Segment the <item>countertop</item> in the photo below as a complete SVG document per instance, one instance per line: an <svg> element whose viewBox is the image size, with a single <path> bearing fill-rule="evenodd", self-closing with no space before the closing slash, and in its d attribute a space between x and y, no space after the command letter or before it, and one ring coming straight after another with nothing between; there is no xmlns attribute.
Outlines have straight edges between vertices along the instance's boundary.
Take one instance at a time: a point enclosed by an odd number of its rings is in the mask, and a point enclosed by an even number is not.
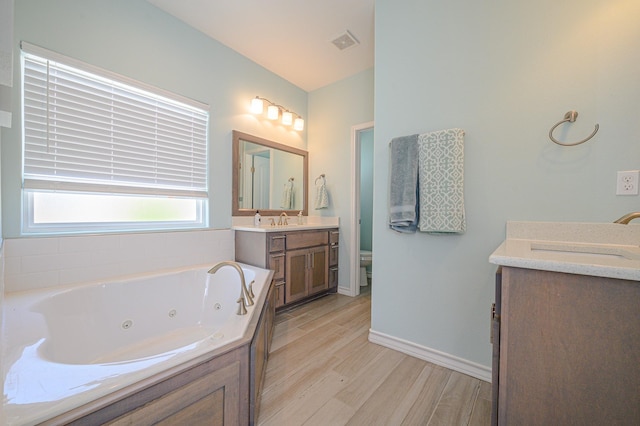
<svg viewBox="0 0 640 426"><path fill-rule="evenodd" d="M339 227L339 217L325 217L307 216L303 217L303 224L298 224L298 216L288 216L288 225L279 225L271 226L269 220L273 218L276 224L280 217L262 217L261 219L261 225L257 226L253 225L253 217L233 217L233 222L232 229L238 231L261 232L273 232L296 231L335 228Z"/></svg>
<svg viewBox="0 0 640 426"><path fill-rule="evenodd" d="M509 221L507 225L505 241L497 248L489 258L490 263L499 265L612 278L640 281L640 225L634 224L625 225L610 223L537 222L521 222Z"/></svg>

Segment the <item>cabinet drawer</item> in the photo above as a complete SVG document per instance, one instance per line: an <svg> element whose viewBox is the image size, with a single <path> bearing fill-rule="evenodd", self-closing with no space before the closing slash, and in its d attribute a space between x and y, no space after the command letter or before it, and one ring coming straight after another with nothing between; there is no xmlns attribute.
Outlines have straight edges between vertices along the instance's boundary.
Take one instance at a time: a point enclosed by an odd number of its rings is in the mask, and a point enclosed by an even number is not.
<svg viewBox="0 0 640 426"><path fill-rule="evenodd" d="M275 307L277 308L285 305L285 282L283 281L281 282L276 282L274 287L275 293Z"/></svg>
<svg viewBox="0 0 640 426"><path fill-rule="evenodd" d="M328 233L325 229L325 231L311 231L307 232L303 231L299 232L288 233L286 239L286 244L287 250L307 247L311 247L321 245L328 245Z"/></svg>
<svg viewBox="0 0 640 426"><path fill-rule="evenodd" d="M329 255L329 266L336 266L338 265L339 253L339 249L338 244L333 244L330 246Z"/></svg>
<svg viewBox="0 0 640 426"><path fill-rule="evenodd" d="M273 280L275 281L284 279L285 273L285 253L281 253L277 254L269 254L269 269L274 270Z"/></svg>
<svg viewBox="0 0 640 426"><path fill-rule="evenodd" d="M338 272L339 270L337 266L333 266L329 268L329 288L333 289L337 287L338 285Z"/></svg>
<svg viewBox="0 0 640 426"><path fill-rule="evenodd" d="M329 242L331 245L336 244L338 244L339 240L339 230L330 230L329 233Z"/></svg>
<svg viewBox="0 0 640 426"><path fill-rule="evenodd" d="M285 247L286 236L283 234L269 234L267 240L267 249L269 253L275 252L284 251Z"/></svg>

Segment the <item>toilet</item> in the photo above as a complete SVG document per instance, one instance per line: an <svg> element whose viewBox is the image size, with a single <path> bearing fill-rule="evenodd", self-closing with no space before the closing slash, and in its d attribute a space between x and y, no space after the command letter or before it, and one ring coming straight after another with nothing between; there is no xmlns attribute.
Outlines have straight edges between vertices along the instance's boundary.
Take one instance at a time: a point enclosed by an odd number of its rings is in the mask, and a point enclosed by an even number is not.
<svg viewBox="0 0 640 426"><path fill-rule="evenodd" d="M367 274L366 267L372 264L372 252L365 250L360 250L360 286L363 287L368 285Z"/></svg>

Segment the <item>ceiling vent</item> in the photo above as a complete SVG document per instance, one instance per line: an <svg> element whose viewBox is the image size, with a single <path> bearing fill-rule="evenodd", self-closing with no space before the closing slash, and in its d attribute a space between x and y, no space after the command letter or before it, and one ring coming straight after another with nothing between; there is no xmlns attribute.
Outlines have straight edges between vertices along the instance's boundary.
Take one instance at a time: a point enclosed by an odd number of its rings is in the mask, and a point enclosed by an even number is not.
<svg viewBox="0 0 640 426"><path fill-rule="evenodd" d="M359 44L358 40L347 30L342 34L337 37L331 41L339 50L344 50Z"/></svg>

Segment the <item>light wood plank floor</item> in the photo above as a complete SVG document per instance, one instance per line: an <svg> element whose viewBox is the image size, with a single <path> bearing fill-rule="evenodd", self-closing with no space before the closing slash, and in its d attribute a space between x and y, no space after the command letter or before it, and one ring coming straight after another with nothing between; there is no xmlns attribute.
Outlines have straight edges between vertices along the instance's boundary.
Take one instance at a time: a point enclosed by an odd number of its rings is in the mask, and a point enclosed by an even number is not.
<svg viewBox="0 0 640 426"><path fill-rule="evenodd" d="M278 315L262 393L258 425L314 425L490 425L491 388L489 383L468 376L369 342L367 338L370 325L370 292L355 298L334 294Z"/></svg>

